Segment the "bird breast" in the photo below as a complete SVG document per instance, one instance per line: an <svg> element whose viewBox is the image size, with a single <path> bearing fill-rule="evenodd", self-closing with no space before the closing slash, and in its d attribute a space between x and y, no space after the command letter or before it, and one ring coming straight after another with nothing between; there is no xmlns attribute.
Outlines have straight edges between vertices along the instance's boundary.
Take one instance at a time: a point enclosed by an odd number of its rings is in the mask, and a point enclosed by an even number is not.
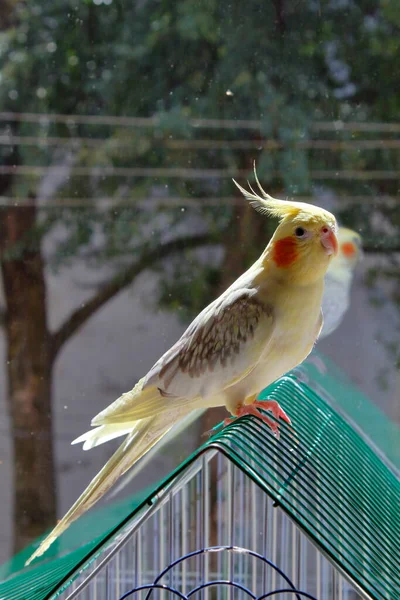
<svg viewBox="0 0 400 600"><path fill-rule="evenodd" d="M281 301L276 308L276 324L272 337L260 362L250 374L230 390L231 395L247 397L256 394L295 367L304 360L312 350L320 329L321 321L321 313L322 287L311 290L300 290L297 297L289 296Z"/></svg>

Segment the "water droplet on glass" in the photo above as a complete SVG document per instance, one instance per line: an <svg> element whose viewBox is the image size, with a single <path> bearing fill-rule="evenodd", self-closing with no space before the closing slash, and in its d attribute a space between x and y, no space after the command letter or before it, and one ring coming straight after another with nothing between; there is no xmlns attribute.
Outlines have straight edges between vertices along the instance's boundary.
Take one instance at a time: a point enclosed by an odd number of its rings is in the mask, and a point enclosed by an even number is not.
<svg viewBox="0 0 400 600"><path fill-rule="evenodd" d="M45 88L41 87L39 87L36 91L36 95L41 99L45 98L47 96L47 92Z"/></svg>

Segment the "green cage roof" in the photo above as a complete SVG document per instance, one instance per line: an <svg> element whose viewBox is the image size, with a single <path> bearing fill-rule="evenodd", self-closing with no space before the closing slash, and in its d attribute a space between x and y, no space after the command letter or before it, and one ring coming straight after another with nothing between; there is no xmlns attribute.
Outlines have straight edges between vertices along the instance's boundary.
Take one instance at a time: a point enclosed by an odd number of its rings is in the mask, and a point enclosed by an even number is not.
<svg viewBox="0 0 400 600"><path fill-rule="evenodd" d="M400 474L400 430L398 424L390 419L367 397L351 382L347 375L325 356L314 350L309 360L303 363L292 372L301 381L307 384L336 411L343 415L347 421L351 423L355 429L368 438L368 442L380 457Z"/></svg>
<svg viewBox="0 0 400 600"><path fill-rule="evenodd" d="M279 443L272 435L268 427L255 417L243 417L217 433L145 497L118 505L118 520L110 518L108 528L104 525L102 533L72 552L55 560L48 560L49 553L38 563L0 584L0 600L45 600L71 579L73 574L87 563L129 520L204 452L211 448L221 451L261 487L293 520L313 541L318 548L369 598L377 600L400 600L400 483L394 471L383 462L368 443L347 421L310 387L291 375L283 378L264 391L263 396L277 400L292 418L293 430L282 423ZM78 520L65 536L72 535L80 529L85 519L94 518L92 513ZM32 552L30 547L18 557L21 562Z"/></svg>
<svg viewBox="0 0 400 600"><path fill-rule="evenodd" d="M268 397L279 401L283 408L289 410L296 432L294 436L288 427L283 427L280 442L276 443L265 426L247 417L222 431L212 442L222 450L280 505L327 556L345 574L370 598L398 600L400 596L400 483L396 476L378 457L372 449L350 425L309 387L286 376L268 389Z"/></svg>

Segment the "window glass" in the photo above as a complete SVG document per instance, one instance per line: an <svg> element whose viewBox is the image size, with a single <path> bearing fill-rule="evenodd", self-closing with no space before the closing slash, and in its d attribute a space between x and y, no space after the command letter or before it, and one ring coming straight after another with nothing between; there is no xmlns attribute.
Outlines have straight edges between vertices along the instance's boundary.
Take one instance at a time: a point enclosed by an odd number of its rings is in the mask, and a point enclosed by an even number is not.
<svg viewBox="0 0 400 600"><path fill-rule="evenodd" d="M328 274L325 297L326 326L302 376L322 387L326 374L353 387L363 400L351 406L351 418L390 462L399 465L400 383L399 314L400 300L399 108L398 77L400 6L397 0L375 3L364 0L247 1L187 0L3 0L0 5L0 248L1 252L0 411L0 562L4 562L54 526L121 442L121 437L88 452L70 442L89 429L91 419L145 375L159 357L174 344L191 320L260 257L277 226L277 220L255 212L231 180L254 186L253 163L263 188L273 197L316 204L334 213L339 223L339 255ZM229 414L222 408L198 415L189 428L165 449L155 452L151 464L120 492L124 497L157 482L204 441L203 434ZM374 407L389 429L374 429L373 422L365 423L364 402ZM302 323L293 321L293 344L298 344ZM271 300L275 316L281 308Z"/></svg>

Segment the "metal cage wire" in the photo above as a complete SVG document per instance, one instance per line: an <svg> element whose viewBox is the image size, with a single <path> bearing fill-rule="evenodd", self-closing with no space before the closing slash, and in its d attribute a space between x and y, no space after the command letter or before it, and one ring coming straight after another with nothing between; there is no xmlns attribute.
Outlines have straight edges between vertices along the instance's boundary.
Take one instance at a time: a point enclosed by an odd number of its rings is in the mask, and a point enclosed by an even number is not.
<svg viewBox="0 0 400 600"><path fill-rule="evenodd" d="M153 590L158 589L166 590L186 600L195 594L212 586L230 587L241 591L254 600L258 600L284 593L294 594L296 600L301 600L300 596L309 598L312 600L318 600L313 596L297 589L287 575L273 563L266 558L257 553L247 549L233 546L216 546L214 547L204 548L181 557L176 560L162 571L156 578L152 584L134 588L123 595L120 600L124 600L130 596L146 589L149 590L146 596L146 600L150 600ZM226 552L234 554L239 554L247 558L251 557L257 559L263 566L267 565L276 571L285 581L287 587L271 591L257 598L255 594L248 588L241 584L234 581L226 580L213 580L204 582L189 591L186 595L175 589L160 583L163 578L173 569L184 562L189 560L194 557L210 553L217 553L219 552Z"/></svg>
<svg viewBox="0 0 400 600"><path fill-rule="evenodd" d="M241 470L220 452L210 449L201 456L176 480L165 491L154 504L143 509L120 533L107 548L62 592L52 597L64 600L120 600L127 598L146 600L163 600L167 598L195 598L201 600L225 600L277 598L284 600L308 598L322 600L357 600L361 597L280 508Z"/></svg>

